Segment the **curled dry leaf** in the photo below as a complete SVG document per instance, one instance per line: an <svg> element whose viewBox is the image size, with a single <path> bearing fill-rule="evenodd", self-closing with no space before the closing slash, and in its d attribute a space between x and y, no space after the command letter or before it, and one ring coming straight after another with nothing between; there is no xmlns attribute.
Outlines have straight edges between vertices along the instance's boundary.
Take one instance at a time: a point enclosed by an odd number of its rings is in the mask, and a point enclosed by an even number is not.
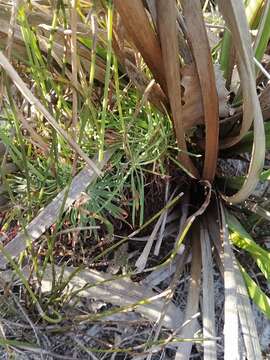
<svg viewBox="0 0 270 360"><path fill-rule="evenodd" d="M245 14L245 9L242 1L223 0L219 0L218 3L222 14L232 33L238 61L241 84L243 92L243 118L239 136L228 138L221 144L223 148L230 147L240 141L249 130L254 120L254 139L251 159L248 174L242 187L237 193L232 196L224 196L227 202L232 203L239 203L246 200L256 187L259 180L259 177L264 165L265 151L265 133L262 113L256 90L255 73L249 30Z"/></svg>

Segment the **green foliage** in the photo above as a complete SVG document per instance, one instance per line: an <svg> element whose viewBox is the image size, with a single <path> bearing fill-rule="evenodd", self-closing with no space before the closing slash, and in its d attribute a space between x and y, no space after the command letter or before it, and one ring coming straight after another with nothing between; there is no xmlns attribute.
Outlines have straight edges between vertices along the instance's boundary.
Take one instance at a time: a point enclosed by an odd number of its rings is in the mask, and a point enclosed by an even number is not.
<svg viewBox="0 0 270 360"><path fill-rule="evenodd" d="M230 231L230 239L233 245L234 245L240 249L245 250L253 258L261 272L264 276L268 283L270 280L270 253L265 249L257 244L246 231L239 221L231 214L227 213L226 216L228 223ZM269 298L260 287L248 274L244 267L240 265L240 269L247 287L248 291L250 297L263 313L270 319L270 300Z"/></svg>
<svg viewBox="0 0 270 360"><path fill-rule="evenodd" d="M240 269L247 287L248 291L250 297L262 312L269 318L270 318L270 301L269 297L265 294L252 278L248 275L245 269L241 266L240 265Z"/></svg>
<svg viewBox="0 0 270 360"><path fill-rule="evenodd" d="M227 216L228 225L230 230L230 238L233 244L239 248L244 250L248 252L256 262L258 266L262 273L269 282L270 280L270 255L269 251L260 246L254 241L241 224L233 215L228 213Z"/></svg>

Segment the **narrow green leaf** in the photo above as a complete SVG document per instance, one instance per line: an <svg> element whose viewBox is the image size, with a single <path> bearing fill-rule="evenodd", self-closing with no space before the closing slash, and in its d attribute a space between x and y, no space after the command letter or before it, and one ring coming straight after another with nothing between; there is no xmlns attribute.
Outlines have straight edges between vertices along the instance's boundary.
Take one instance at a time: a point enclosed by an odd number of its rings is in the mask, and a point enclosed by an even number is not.
<svg viewBox="0 0 270 360"><path fill-rule="evenodd" d="M227 30L225 30L224 35L222 41L220 57L220 63L221 69L223 72L224 78L226 79L226 83L230 82L229 81L229 77L231 72L230 69L231 65L230 58L232 47L231 33Z"/></svg>
<svg viewBox="0 0 270 360"><path fill-rule="evenodd" d="M263 181L270 180L270 169L263 171L260 176L260 180Z"/></svg>
<svg viewBox="0 0 270 360"><path fill-rule="evenodd" d="M265 315L270 319L270 300L269 298L261 289L255 282L247 273L245 269L240 265L239 266L239 267L243 276L249 295L252 300Z"/></svg>
<svg viewBox="0 0 270 360"><path fill-rule="evenodd" d="M267 280L270 281L270 253L265 249L258 245L246 231L238 220L231 214L227 213L226 217L230 231L230 238L233 244L238 247L248 252L256 262L261 271Z"/></svg>
<svg viewBox="0 0 270 360"><path fill-rule="evenodd" d="M264 11L259 25L258 32L254 45L254 50L256 59L260 62L263 56L267 46L270 36L270 3L268 0L265 4Z"/></svg>

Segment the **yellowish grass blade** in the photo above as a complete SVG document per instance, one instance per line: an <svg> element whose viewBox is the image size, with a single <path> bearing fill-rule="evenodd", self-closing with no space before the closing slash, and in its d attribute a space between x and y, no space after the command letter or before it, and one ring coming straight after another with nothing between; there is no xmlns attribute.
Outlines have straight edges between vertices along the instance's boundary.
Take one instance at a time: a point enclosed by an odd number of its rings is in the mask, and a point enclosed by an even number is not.
<svg viewBox="0 0 270 360"><path fill-rule="evenodd" d="M77 0L71 0L71 37L70 41L71 47L71 56L72 78L72 82L73 86L72 91L72 123L74 139L76 139L77 132L78 118L78 99L77 92L78 74L77 76L78 71L77 50ZM72 171L74 176L76 173L77 163L78 159L78 155L76 154L73 161L73 169Z"/></svg>
<svg viewBox="0 0 270 360"><path fill-rule="evenodd" d="M77 56L77 10L76 8L77 4L77 0L72 0L71 3L71 41L70 40L71 46L71 55L72 77L72 82L74 86L72 90L72 123L74 130L74 132L78 122L77 114L78 108L77 90L76 92L78 78L77 80L77 76L78 71Z"/></svg>

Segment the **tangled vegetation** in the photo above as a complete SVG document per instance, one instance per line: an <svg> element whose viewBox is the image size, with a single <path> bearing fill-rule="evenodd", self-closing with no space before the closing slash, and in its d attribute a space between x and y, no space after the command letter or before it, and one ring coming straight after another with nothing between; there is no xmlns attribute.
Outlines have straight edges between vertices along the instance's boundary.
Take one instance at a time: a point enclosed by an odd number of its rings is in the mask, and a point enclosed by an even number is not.
<svg viewBox="0 0 270 360"><path fill-rule="evenodd" d="M16 0L12 2L1 0L0 5L0 53L1 79L0 145L0 220L1 250L0 336L1 358L32 359L77 359L137 358L176 359L203 358L207 360L245 358L250 360L267 358L270 353L260 340L255 312L259 311L264 318L270 319L269 281L270 277L269 218L270 76L270 1L264 0L192 0L124 0L60 0L52 1Z"/></svg>

